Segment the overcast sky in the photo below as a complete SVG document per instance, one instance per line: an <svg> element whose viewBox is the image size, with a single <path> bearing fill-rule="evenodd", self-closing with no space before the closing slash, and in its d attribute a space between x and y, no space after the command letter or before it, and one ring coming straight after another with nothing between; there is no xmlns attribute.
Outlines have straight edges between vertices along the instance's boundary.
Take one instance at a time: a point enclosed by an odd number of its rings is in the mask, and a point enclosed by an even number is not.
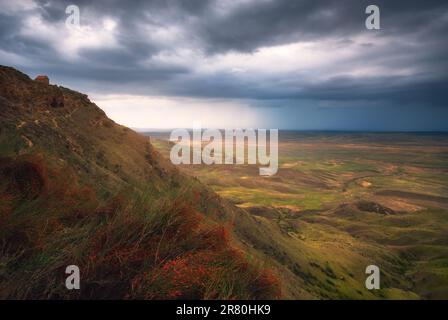
<svg viewBox="0 0 448 320"><path fill-rule="evenodd" d="M194 120L208 127L241 127L342 130L448 130L448 1L363 0L343 1L248 0L120 1L62 1L0 0L0 64L13 66L34 77L38 74L48 74L51 82L84 92L115 121L136 128L155 128L192 127ZM380 7L381 30L367 30L365 26L365 9L370 3ZM80 8L80 28L67 28L65 8L74 3Z"/></svg>

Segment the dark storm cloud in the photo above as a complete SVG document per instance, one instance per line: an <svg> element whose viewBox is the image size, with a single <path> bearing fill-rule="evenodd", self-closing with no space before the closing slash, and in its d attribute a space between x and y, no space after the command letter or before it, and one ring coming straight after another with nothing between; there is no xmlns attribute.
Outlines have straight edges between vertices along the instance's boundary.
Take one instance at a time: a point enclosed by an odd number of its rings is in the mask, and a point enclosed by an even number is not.
<svg viewBox="0 0 448 320"><path fill-rule="evenodd" d="M197 0L181 1L45 1L36 1L36 6L19 10L6 10L0 14L0 35L2 64L11 64L27 72L36 73L46 72L57 79L80 84L80 89L119 93L128 93L252 99L261 100L280 99L340 101L380 99L396 103L422 102L422 107L430 104L445 105L447 100L448 48L446 37L448 30L448 4L445 0L415 1L378 0L372 1L312 1L274 0L206 1ZM309 41L316 42L328 40L339 42L340 48L330 48L336 56L339 50L350 47L363 53L339 61L328 70L324 67L309 71L275 72L274 65L259 65L260 71L273 69L272 74L255 75L224 70L203 71L201 62L188 61L188 54L180 64L176 59L183 49L192 50L205 60L231 53L254 54L261 48ZM40 38L22 32L28 18L38 14L44 25L63 28L65 9L68 4L77 4L81 11L81 24L96 29L103 19L109 18L116 22L115 36L116 45L79 47L74 58L65 53L63 39L45 37L45 30ZM381 8L381 31L367 31L364 26L366 6L373 3ZM362 69L363 65L381 66L381 72L357 73L348 71ZM365 36L367 40L358 47L353 39ZM378 45L384 39L388 39L388 45ZM15 55L28 61L15 60ZM158 59L161 54L170 59ZM406 77L406 68L412 73Z"/></svg>
<svg viewBox="0 0 448 320"><path fill-rule="evenodd" d="M65 18L65 8L71 4L76 4L84 11L91 11L98 16L113 16L119 18L124 32L139 29L139 23L152 21L163 25L184 22L184 27L192 32L192 37L199 37L203 42L204 49L214 52L233 50L244 51L251 51L263 46L337 36L344 37L364 31L364 10L370 4L374 3L380 7L383 27L382 32L401 36L411 33L422 33L434 27L430 24L448 11L448 6L445 0L412 1L382 0L373 1L368 0L340 1L329 0L313 1L281 0L239 1L225 1L196 0L184 1L179 0L135 1L104 0L90 1L52 1L42 0L40 9L43 13L43 17L51 23ZM448 26L445 19L439 30L432 37L443 37L448 30Z"/></svg>
<svg viewBox="0 0 448 320"><path fill-rule="evenodd" d="M424 32L429 28L432 20L437 18L448 9L445 1L364 1L303 1L277 0L275 1L267 1L247 2L231 13L220 16L213 14L207 14L201 18L195 29L205 41L206 48L212 52L232 50L251 51L261 46L276 45L296 41L315 40L319 38L334 37L346 37L357 33L364 32L364 11L367 6L373 3L379 6L382 12L383 32L403 36L404 34ZM448 29L445 18L445 23L435 36L443 36Z"/></svg>

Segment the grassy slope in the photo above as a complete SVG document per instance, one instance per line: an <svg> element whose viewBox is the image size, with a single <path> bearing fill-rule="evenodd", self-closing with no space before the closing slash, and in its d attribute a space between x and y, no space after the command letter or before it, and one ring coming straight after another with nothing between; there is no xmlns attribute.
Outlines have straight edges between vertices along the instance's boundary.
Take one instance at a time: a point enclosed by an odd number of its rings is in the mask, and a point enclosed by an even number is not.
<svg viewBox="0 0 448 320"><path fill-rule="evenodd" d="M235 248L235 241L228 228L236 213L247 214L227 203L199 182L182 174L154 150L149 139L113 122L84 95L62 87L42 85L31 80L25 75L11 68L0 66L0 201L0 298L7 298L274 298L280 295L278 283L274 275L254 262L248 262L246 253ZM70 264L80 265L82 277L82 291L67 291L64 286L64 267Z"/></svg>

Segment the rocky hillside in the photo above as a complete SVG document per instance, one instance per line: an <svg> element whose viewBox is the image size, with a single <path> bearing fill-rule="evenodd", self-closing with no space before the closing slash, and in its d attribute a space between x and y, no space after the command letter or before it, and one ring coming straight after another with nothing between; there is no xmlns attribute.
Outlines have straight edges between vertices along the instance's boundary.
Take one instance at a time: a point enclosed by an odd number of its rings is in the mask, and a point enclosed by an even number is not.
<svg viewBox="0 0 448 320"><path fill-rule="evenodd" d="M40 153L59 166L69 165L85 183L93 182L94 187L104 194L111 194L130 184L145 185L150 179L152 184L174 182L179 176L177 170L171 166L154 151L149 140L125 127L118 125L108 118L103 111L90 101L86 95L61 87L31 80L28 76L8 67L0 67L0 110L2 154L15 154Z"/></svg>
<svg viewBox="0 0 448 320"><path fill-rule="evenodd" d="M85 95L59 86L48 84L44 77L34 80L13 68L0 66L0 298L68 299L83 298L106 299L111 298L126 299L217 298L228 299L239 298L252 299L281 297L280 284L273 272L247 259L243 237L239 240L233 235L232 226L236 218L250 221L250 215L221 200L218 196L196 180L183 174L155 151L148 138L115 123ZM65 288L65 267L73 264L79 266L81 273L81 289L70 291Z"/></svg>

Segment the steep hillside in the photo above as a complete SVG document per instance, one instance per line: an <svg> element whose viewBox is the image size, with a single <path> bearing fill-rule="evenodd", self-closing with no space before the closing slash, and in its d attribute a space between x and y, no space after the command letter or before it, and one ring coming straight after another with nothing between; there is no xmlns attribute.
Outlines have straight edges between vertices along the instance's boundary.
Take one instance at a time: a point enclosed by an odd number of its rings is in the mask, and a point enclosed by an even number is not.
<svg viewBox="0 0 448 320"><path fill-rule="evenodd" d="M128 128L118 125L108 118L103 111L90 101L86 95L65 88L33 81L23 74L10 68L1 67L0 72L0 110L2 155L11 154L40 153L53 160L61 166L65 164L73 168L82 180L88 183L92 182L97 189L107 195L115 192L130 184L144 185L150 180L154 184L175 182L179 172L172 167L168 168L168 164L155 152L148 139L137 134Z"/></svg>
<svg viewBox="0 0 448 320"><path fill-rule="evenodd" d="M234 237L231 228L236 217L247 220L252 219L247 213L223 201L213 192L193 178L187 177L156 152L147 138L113 122L87 96L69 89L32 80L26 75L12 68L0 66L0 298L33 298L37 299L58 298L93 298L97 299L120 298L164 299L169 298L214 298L235 299L279 298L281 294L279 282L271 271L248 259L243 244ZM79 266L81 271L81 290L68 291L65 287L65 267L73 264Z"/></svg>

